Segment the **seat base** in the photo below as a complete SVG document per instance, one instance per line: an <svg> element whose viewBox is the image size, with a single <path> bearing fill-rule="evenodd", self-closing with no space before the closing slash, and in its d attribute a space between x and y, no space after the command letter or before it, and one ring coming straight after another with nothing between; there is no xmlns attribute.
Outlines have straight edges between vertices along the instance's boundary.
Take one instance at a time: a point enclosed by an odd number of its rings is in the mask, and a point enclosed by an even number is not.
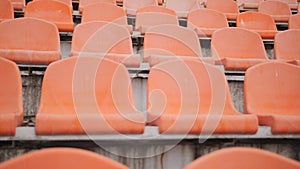
<svg viewBox="0 0 300 169"><path fill-rule="evenodd" d="M154 121L150 121L150 125L155 125L159 126L159 133L170 134L205 134L209 133L220 134L253 134L257 132L258 128L258 118L254 115L226 115L222 114L218 115L198 115L196 118L196 114L172 115L174 114L164 114L157 118L154 114L149 113L148 117L148 121L152 119Z"/></svg>
<svg viewBox="0 0 300 169"><path fill-rule="evenodd" d="M140 134L144 132L144 127L145 127L143 114L139 113L130 113L122 115L118 114L107 114L109 115L98 114L50 114L38 112L36 119L36 135L43 135L76 134L116 134L120 133L125 134Z"/></svg>

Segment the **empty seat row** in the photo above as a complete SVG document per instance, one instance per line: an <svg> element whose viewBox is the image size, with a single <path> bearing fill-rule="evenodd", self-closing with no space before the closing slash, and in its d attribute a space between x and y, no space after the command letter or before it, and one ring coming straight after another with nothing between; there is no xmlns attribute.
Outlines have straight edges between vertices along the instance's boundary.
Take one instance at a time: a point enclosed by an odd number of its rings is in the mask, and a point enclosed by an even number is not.
<svg viewBox="0 0 300 169"><path fill-rule="evenodd" d="M188 16L188 26L193 26L198 25L204 32L204 36L211 36L212 31L208 29L214 29L222 27L229 27L225 22L226 21L221 14L217 14L215 13L220 12L226 16L228 20L237 20L237 27L244 27L256 30L260 33L263 38L274 38L274 36L277 32L275 21L289 21L290 28L300 28L295 26L298 22L299 15L291 15L291 12L287 4L277 1L267 1L261 4L262 8L259 13L255 12L247 12L235 15L227 13L225 9L220 9L216 7L211 7L209 0L207 4L209 9L218 10L213 12L207 9L201 9L193 10L190 12L184 12L184 15ZM65 3L52 0L40 0L31 2L26 6L25 17L30 17L42 19L55 23L60 32L73 32L74 26L71 7ZM117 23L126 26L132 33L132 26L127 24L127 17L124 9L113 4L105 3L94 3L85 6L85 10L82 15L82 23L93 21L105 21ZM135 10L138 27L135 28L143 34L146 31L138 28L143 24L151 25L166 24L178 24L176 13L172 9L156 6L147 6L136 10ZM0 16L3 19L13 19L13 12L11 7L6 7L3 11L4 16ZM4 4L3 7L10 4L8 0L2 0ZM221 0L224 1L229 1L235 4L232 0ZM223 4L222 8L227 8ZM285 9L279 5L285 6ZM225 3L228 5L231 3ZM277 11L273 9L279 9ZM158 16L161 19L157 19Z"/></svg>
<svg viewBox="0 0 300 169"><path fill-rule="evenodd" d="M0 164L0 169L8 169L12 168L27 169L34 169L43 168L47 169L58 168L56 169L67 168L79 169L83 168L96 169L100 168L113 169L129 169L124 165L110 159L89 151L75 148L47 148L45 149L39 150L11 159ZM232 148L226 148L215 151L200 157L183 168L186 169L197 169L201 168L205 169L210 168L210 169L229 168L237 169L240 168L251 169L255 168L260 169L280 169L284 168L293 169L300 169L300 163L296 161L268 151L255 148L239 147L234 147Z"/></svg>
<svg viewBox="0 0 300 169"><path fill-rule="evenodd" d="M148 98L147 119L147 125L158 126L160 134L197 134L201 133L210 134L215 133L230 134L255 134L258 128L258 124L272 126L272 134L285 133L300 133L299 101L300 94L297 90L300 80L299 76L300 67L285 63L275 61L254 66L246 71L245 80L245 114L238 112L233 105L225 75L221 70L211 65L192 59L186 60L178 59L157 64L150 69L147 93ZM44 75L39 109L36 115L36 135L76 134L101 134L105 133L140 134L144 132L145 122L144 115L135 108L130 79L127 69L121 64L110 60L89 56L83 57L72 57L55 62L49 65ZM0 135L14 135L16 126L22 124L23 115L21 81L19 72L15 63L5 59L1 59L1 92Z"/></svg>
<svg viewBox="0 0 300 169"><path fill-rule="evenodd" d="M143 62L147 62L152 66L161 62L179 57L189 59L199 59L212 64L223 64L226 70L245 70L258 63L270 61L267 57L265 49L261 38L259 34L242 28L224 28L214 32L211 41L211 57L202 57L201 47L196 33L190 29L173 24L153 26L146 31L144 41ZM0 56L14 61L19 64L42 64L46 65L52 62L60 59L60 44L58 32L54 24L37 19L27 18L20 18L0 23ZM129 67L139 67L141 60L140 56L134 53L130 33L126 27L112 23L95 21L78 25L74 32L71 49L71 56L84 56L89 55L109 58L122 63ZM277 34L275 38L275 59L283 60L293 63L299 63L298 49L295 42L300 39L299 30L289 30Z"/></svg>
<svg viewBox="0 0 300 169"><path fill-rule="evenodd" d="M202 2L204 2L207 8L219 10L223 12L228 14L227 16L231 15L230 18L234 18L234 15L239 12L238 6L243 6L244 9L253 8L259 8L260 4L265 2L262 0L239 0L236 2L232 0L224 0L220 1L212 0L199 0L201 1L193 0L180 1L176 0L165 0L165 6L176 11L178 17L182 18L186 18L188 13L193 10L200 8ZM156 6L162 4L162 0L157 1L155 0L141 0L143 1L135 0L124 0L124 2L121 0L123 6L126 11L128 15L135 15L136 10L143 7L148 6ZM107 3L116 5L118 1L112 0L103 0L99 1L91 0L79 0L79 10L81 14L85 6L100 2L103 3ZM12 0L13 7L17 10L23 10L25 6L25 0ZM279 0L282 2L288 4L289 9L297 10L298 5L296 0ZM72 8L72 0L57 0L64 3ZM280 11L281 9L278 8L274 11ZM266 8L271 9L272 5Z"/></svg>
<svg viewBox="0 0 300 169"><path fill-rule="evenodd" d="M261 3L265 1L263 0L237 0L238 5L243 7L243 9L258 9L260 4ZM280 1L288 4L289 8L293 10L297 10L298 6L298 4L297 0L278 0Z"/></svg>

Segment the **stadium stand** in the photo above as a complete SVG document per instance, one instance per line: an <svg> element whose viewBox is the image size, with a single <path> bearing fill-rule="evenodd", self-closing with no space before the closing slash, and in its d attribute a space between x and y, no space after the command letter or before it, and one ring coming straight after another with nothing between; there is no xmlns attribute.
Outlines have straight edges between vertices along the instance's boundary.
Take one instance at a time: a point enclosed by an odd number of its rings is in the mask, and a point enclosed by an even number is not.
<svg viewBox="0 0 300 169"><path fill-rule="evenodd" d="M300 39L300 30L296 30L294 29L292 30L288 30L278 33L275 38L274 45L274 58L278 60L282 60L288 62L298 65L300 65L300 50L298 46L298 43Z"/></svg>
<svg viewBox="0 0 300 169"><path fill-rule="evenodd" d="M18 68L16 64L13 62L3 58L0 58L0 77L1 81L0 86L0 101L1 105L0 112L0 136L7 135L15 135L16 126L22 125L23 121L23 117L22 86L22 82L20 73Z"/></svg>
<svg viewBox="0 0 300 169"><path fill-rule="evenodd" d="M198 4L196 0L184 0L186 1L178 0L165 0L165 4L167 8L174 10L179 18L187 18L189 12L195 9L197 9L199 8Z"/></svg>
<svg viewBox="0 0 300 169"><path fill-rule="evenodd" d="M57 27L53 24L49 22L43 20L31 18L17 18L19 19L10 20L0 23L0 56L11 60L17 63L22 64L48 64L52 62L60 59L60 48L59 33Z"/></svg>
<svg viewBox="0 0 300 169"><path fill-rule="evenodd" d="M112 22L121 25L125 26L128 30L132 33L133 30L132 25L128 25L127 22L127 18L126 13L122 7L119 7L113 4L103 3L94 3L96 4L87 5L82 13L82 18L81 23L84 23L94 21L99 21Z"/></svg>
<svg viewBox="0 0 300 169"><path fill-rule="evenodd" d="M116 0L79 0L79 12L82 13L85 7L85 6L97 3L107 3L111 4L116 5Z"/></svg>
<svg viewBox="0 0 300 169"><path fill-rule="evenodd" d="M74 28L74 26L72 14L72 8L68 5L65 3L54 0L38 0L30 2L29 2L26 7L25 13L24 16L27 17L36 18L46 20L55 24L59 30L59 31L66 32L73 32Z"/></svg>
<svg viewBox="0 0 300 169"><path fill-rule="evenodd" d="M293 15L290 16L288 23L288 28L291 29L300 29L300 13Z"/></svg>
<svg viewBox="0 0 300 169"><path fill-rule="evenodd" d="M287 3L289 5L290 9L295 10L297 10L298 6L298 4L297 0L277 0L285 3ZM266 0L268 1L270 0Z"/></svg>
<svg viewBox="0 0 300 169"><path fill-rule="evenodd" d="M214 31L219 30L217 29L229 27L228 24L226 16L222 13L214 10L208 9L196 9L198 10L191 11L188 16L187 21L187 27L192 29L197 33L199 37L203 37L203 36L207 37L211 37Z"/></svg>
<svg viewBox="0 0 300 169"><path fill-rule="evenodd" d="M260 63L269 61L268 60L265 49L261 38L258 33L248 30L241 28L224 28L217 31L212 35L211 46L211 54L213 58L217 59L216 63L224 65L226 70L245 70L254 65Z"/></svg>
<svg viewBox="0 0 300 169"><path fill-rule="evenodd" d="M245 9L258 9L259 3L265 0L237 0L238 6L244 7L242 8Z"/></svg>
<svg viewBox="0 0 300 169"><path fill-rule="evenodd" d="M300 133L300 126L298 125L300 121L299 110L300 104L299 100L300 96L299 92L297 92L300 81L299 72L300 74L300 68L297 66L285 63L279 62L273 62L271 63L267 63L261 64L254 66L246 71L245 78L244 86L245 102L245 112L249 114L254 114L258 116L260 125L272 126L272 134L285 133Z"/></svg>
<svg viewBox="0 0 300 169"><path fill-rule="evenodd" d="M0 22L1 22L7 19L13 19L14 17L14 12L13 7L10 0L0 0Z"/></svg>
<svg viewBox="0 0 300 169"><path fill-rule="evenodd" d="M92 169L97 169L101 168L110 169L129 169L129 168L121 164L110 159L89 151L80 149L72 148L45 148L47 149L37 150L15 158L0 164L0 169L9 169L13 168L24 169L37 169L41 168L48 169L62 169L66 168L79 169L85 168Z"/></svg>
<svg viewBox="0 0 300 169"><path fill-rule="evenodd" d="M291 159L287 158L271 152L255 148L237 147L233 148L227 148L213 152L209 154L199 158L184 168L185 169L191 169L206 168L213 169L226 168L239 169L237 168L252 169L254 168L259 169L280 169L284 168L293 169L300 169L300 163Z"/></svg>
<svg viewBox="0 0 300 169"><path fill-rule="evenodd" d="M136 14L137 9L142 8L148 6L157 6L158 4L157 0L123 0L123 7L126 11L127 15L135 16Z"/></svg>
<svg viewBox="0 0 300 169"><path fill-rule="evenodd" d="M272 16L276 22L288 22L289 18L292 14L290 8L288 4L284 2L271 0L269 0L267 1L261 2L259 5L258 11L262 13L264 13Z"/></svg>
<svg viewBox="0 0 300 169"><path fill-rule="evenodd" d="M77 26L73 34L71 50L71 56L84 56L89 55L102 57L106 57L116 61L124 64L129 67L139 67L140 63L140 55L133 53L133 50L131 36L128 30L123 26L109 22L93 21L95 22L91 22L83 23Z"/></svg>
<svg viewBox="0 0 300 169"><path fill-rule="evenodd" d="M24 9L26 5L26 4L25 0L11 0L14 10L20 11L24 10Z"/></svg>
<svg viewBox="0 0 300 169"><path fill-rule="evenodd" d="M244 115L238 112L234 107L232 103L226 78L221 70L209 64L205 64L199 61L193 60L173 60L168 62L164 62L156 65L151 68L148 79L148 124L159 126L159 132L162 134L169 134L188 133L192 134L207 133L241 133L239 134L250 133L254 134L258 128L258 121L256 116L252 115ZM161 79L164 79L162 83Z"/></svg>
<svg viewBox="0 0 300 169"><path fill-rule="evenodd" d="M141 34L145 34L146 30L152 26L160 25L165 24L169 24L178 25L179 27L179 23L177 19L176 13L172 10L164 7L156 6L149 6L147 7L141 8L137 10L135 26L135 30L139 31Z"/></svg>
<svg viewBox="0 0 300 169"><path fill-rule="evenodd" d="M256 32L264 39L274 39L275 35L278 33L275 21L274 20L270 15L258 12L253 12L250 11L241 13L237 16L236 25L237 27L252 30Z"/></svg>
<svg viewBox="0 0 300 169"><path fill-rule="evenodd" d="M62 60L49 65L45 73L42 89L40 106L36 118L36 134L41 135L72 134L94 134L115 133L139 134L143 133L145 127L143 114L137 111L134 105L132 94L132 89L129 75L126 68L122 64L102 58L96 57L87 56L83 57L73 57Z"/></svg>
<svg viewBox="0 0 300 169"><path fill-rule="evenodd" d="M0 22L0 169L13 168L101 168L113 168L150 169L181 169L185 167L206 168L267 168L299 169L300 141L299 94L299 43L297 22L300 14L280 17L285 18L284 22L276 22L270 15L259 12L248 13L244 11L258 11L259 0L214 0L222 6L215 9L207 8L206 0L174 0L176 4L172 5L171 0L156 0L160 6L155 3L144 6L149 0L138 0L126 12L126 1L120 0L56 0L70 7L69 23L74 22L74 32L65 32L57 28L51 18L63 19L66 15L58 16L49 12L53 7L47 6L41 14L50 17L49 21L26 16L25 0L9 0L16 6L15 2L19 1L19 9L15 8L14 15L11 19ZM255 149L246 148L220 149L239 146L254 147L276 153L277 155ZM245 82L245 71L257 73ZM290 10L285 3L285 8L295 13L295 1L291 0ZM261 21L258 14L269 16L267 21ZM116 163L90 152L97 153L121 163ZM51 147L71 147L49 149L33 152L32 151ZM0 1L0 13L9 9L1 5ZM225 152L213 156L215 149ZM30 4L39 0L26 0ZM47 5L49 0L40 0ZM249 86L252 77L254 85ZM269 25L271 30L264 30ZM224 32L230 29L233 33ZM235 9L238 5L240 13ZM206 33L204 38L200 32ZM274 6L272 12L277 10ZM251 96L252 100L245 98Z"/></svg>
<svg viewBox="0 0 300 169"><path fill-rule="evenodd" d="M180 57L182 59L204 59L202 56L200 44L197 35L193 30L176 25L157 25L159 26L154 26L148 29L145 34L144 41L144 62L148 62L152 66L161 62L172 59L176 59Z"/></svg>
<svg viewBox="0 0 300 169"><path fill-rule="evenodd" d="M231 0L207 0L206 4L206 8L218 11L224 13L228 20L236 20L237 15L239 14L239 10L238 6L236 2Z"/></svg>

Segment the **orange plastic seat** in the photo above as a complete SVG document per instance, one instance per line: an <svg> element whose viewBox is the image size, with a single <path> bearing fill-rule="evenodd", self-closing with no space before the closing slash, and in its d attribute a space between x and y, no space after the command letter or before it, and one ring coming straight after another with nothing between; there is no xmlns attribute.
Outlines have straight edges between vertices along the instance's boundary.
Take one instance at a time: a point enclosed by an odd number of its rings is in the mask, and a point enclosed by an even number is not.
<svg viewBox="0 0 300 169"><path fill-rule="evenodd" d="M239 10L238 6L236 2L232 0L207 0L206 4L206 8L211 9L224 13L228 20L236 20L237 15L239 14Z"/></svg>
<svg viewBox="0 0 300 169"><path fill-rule="evenodd" d="M197 1L198 0L165 0L166 7L170 9L174 10L179 18L187 18L189 12L195 9L198 9L199 7Z"/></svg>
<svg viewBox="0 0 300 169"><path fill-rule="evenodd" d="M146 32L144 38L144 62L148 62L152 66L161 62L173 59L177 59L178 57L182 59L203 59L205 58L200 56L202 56L199 40L197 34L193 30L176 25L167 25L161 25L150 27ZM207 62L211 62L214 60L206 59Z"/></svg>
<svg viewBox="0 0 300 169"><path fill-rule="evenodd" d="M126 11L127 15L134 15L135 17L136 13L136 12L138 8L142 8L148 6L157 6L158 4L157 0L123 0L123 7Z"/></svg>
<svg viewBox="0 0 300 169"><path fill-rule="evenodd" d="M289 18L292 14L290 8L288 4L284 2L271 0L266 1L262 2L261 2L258 9L259 12L264 13L270 15L274 18L275 21L280 22L288 22Z"/></svg>
<svg viewBox="0 0 300 169"><path fill-rule="evenodd" d="M290 16L288 23L288 28L291 29L300 29L300 13L293 15Z"/></svg>
<svg viewBox="0 0 300 169"><path fill-rule="evenodd" d="M23 122L23 115L22 92L22 85L21 76L17 65L13 62L6 59L0 57L0 82L1 80L0 87L0 136L7 135L15 135L16 126L21 125Z"/></svg>
<svg viewBox="0 0 300 169"><path fill-rule="evenodd" d="M156 6L147 6L149 7L139 8L137 11L136 17L135 28L138 31L142 33L140 34L145 34L145 33L149 27L158 25L167 24L179 25L175 11L172 10L164 7Z"/></svg>
<svg viewBox="0 0 300 169"><path fill-rule="evenodd" d="M14 12L13 7L11 3L11 1L7 0L0 0L0 22L1 22L7 19L14 19Z"/></svg>
<svg viewBox="0 0 300 169"><path fill-rule="evenodd" d="M259 3L265 0L237 0L238 7L239 6L241 6L245 9L258 9Z"/></svg>
<svg viewBox="0 0 300 169"><path fill-rule="evenodd" d="M60 46L59 33L56 26L49 22L43 20L31 18L19 18L17 19L4 21L0 23L0 56L14 61L18 63L27 64L49 64L49 63L60 59Z"/></svg>
<svg viewBox="0 0 300 169"><path fill-rule="evenodd" d="M36 118L36 135L43 135L70 134L103 134L105 133L116 134L120 133L125 134L139 134L143 133L145 124L143 114L137 111L134 105L131 83L128 71L122 64L103 58L88 56L83 57L72 57L54 63L48 66L43 81L40 106Z"/></svg>
<svg viewBox="0 0 300 169"><path fill-rule="evenodd" d="M300 50L299 46L300 36L300 30L292 29L293 30L288 30L278 33L275 38L274 45L274 58L278 60L282 60L293 63L299 65L300 65Z"/></svg>
<svg viewBox="0 0 300 169"><path fill-rule="evenodd" d="M242 28L248 29L256 32L264 39L274 39L275 35L278 33L275 21L274 20L270 15L258 12L252 12L248 11L250 12L245 12L241 13L237 16L236 25L237 27Z"/></svg>
<svg viewBox="0 0 300 169"><path fill-rule="evenodd" d="M256 116L252 115L244 115L238 112L234 107L232 103L227 81L223 72L218 67L195 60L171 60L173 61L164 62L151 67L148 79L148 124L159 126L159 132L162 134L200 134L217 133L228 134L238 133L242 134L247 133L255 133L258 128L258 121Z"/></svg>
<svg viewBox="0 0 300 169"><path fill-rule="evenodd" d="M80 169L84 168L93 169L97 169L101 168L110 169L130 169L122 164L121 164L110 159L90 151L74 148L45 148L47 149L37 150L15 158L11 159L0 164L0 169L9 169L13 168L24 169L41 169L39 168L48 169L67 169L65 168Z"/></svg>
<svg viewBox="0 0 300 169"><path fill-rule="evenodd" d="M55 24L59 30L59 31L66 32L73 32L74 28L73 18L72 14L72 10L70 6L65 3L54 0L47 0L45 1L39 0L35 1L33 1L27 4L26 9L24 16L27 17L36 18L46 20Z"/></svg>
<svg viewBox="0 0 300 169"><path fill-rule="evenodd" d="M14 10L22 11L25 7L26 5L26 1L24 0L10 0L13 6Z"/></svg>
<svg viewBox="0 0 300 169"><path fill-rule="evenodd" d="M300 169L300 163L291 159L285 157L271 152L255 148L237 147L232 148L226 148L219 150L213 152L207 155L201 157L197 159L185 167L184 169L197 169L201 168L206 169L218 169L222 168L241 169L239 168L248 169L284 169L282 168L289 169Z"/></svg>
<svg viewBox="0 0 300 169"><path fill-rule="evenodd" d="M277 0L285 3L287 3L289 5L290 9L295 10L299 9L298 8L298 4L297 0ZM266 0L268 1L270 0Z"/></svg>
<svg viewBox="0 0 300 169"><path fill-rule="evenodd" d="M79 0L79 12L82 13L85 7L85 6L97 3L107 3L111 4L116 5L116 0Z"/></svg>
<svg viewBox="0 0 300 169"><path fill-rule="evenodd" d="M250 114L254 114L258 116L260 125L271 126L273 134L284 133L300 133L300 111L299 113L300 103L299 101L300 97L299 89L300 79L300 68L297 66L281 62L273 62L258 65L251 68L247 70L245 77L244 93L245 101L245 112Z"/></svg>
<svg viewBox="0 0 300 169"><path fill-rule="evenodd" d="M197 9L199 10L195 10L189 13L187 21L187 27L188 27L196 31L196 32L200 37L203 36L211 37L214 31L215 31L221 28L229 27L228 24L226 16L222 13L214 10L208 9Z"/></svg>
<svg viewBox="0 0 300 169"><path fill-rule="evenodd" d="M125 26L131 33L132 31L132 25L128 25L127 20L126 11L125 13L124 9L113 4L103 3L97 3L93 4L85 6L85 8L82 14L82 18L81 23L89 22L94 21L102 21L111 22Z"/></svg>
<svg viewBox="0 0 300 169"><path fill-rule="evenodd" d="M248 30L241 28L224 28L217 31L213 34L211 42L211 51L212 57L216 59L218 64L223 64L226 70L245 70L250 67L256 64L261 63L269 61L268 60L264 46L261 38L258 33Z"/></svg>
<svg viewBox="0 0 300 169"><path fill-rule="evenodd" d="M116 61L124 64L129 67L139 67L140 63L140 55L134 54L132 45L131 36L128 30L123 26L109 22L95 21L91 22L83 23L77 26L73 34L71 49L71 56L85 56L89 55L102 57L106 57Z"/></svg>

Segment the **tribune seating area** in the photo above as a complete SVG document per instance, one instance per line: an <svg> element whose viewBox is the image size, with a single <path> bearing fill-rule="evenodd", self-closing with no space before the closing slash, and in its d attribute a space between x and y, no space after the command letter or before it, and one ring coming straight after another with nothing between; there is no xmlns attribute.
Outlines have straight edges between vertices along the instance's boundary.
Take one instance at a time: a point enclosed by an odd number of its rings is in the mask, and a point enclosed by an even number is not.
<svg viewBox="0 0 300 169"><path fill-rule="evenodd" d="M261 127L269 127L272 136L281 135L287 136L300 135L300 94L298 90L300 83L300 16L297 12L300 8L297 1L289 0L164 0L80 0L76 2L68 0L35 0L28 2L17 0L0 0L0 137L13 141L19 128L24 124L24 97L22 91L22 67L32 68L43 67L41 96L34 120L34 129L33 136L37 138L44 136L117 135L147 135L148 127L156 127L160 136L168 135L199 135L203 134L222 135L256 135ZM17 168L93 168L124 169L128 167L96 154L84 150L69 148L51 148L32 152L0 164L0 169ZM300 169L300 163L276 154L257 149L239 147L219 150L202 157L188 164L184 169L207 168L216 169L221 167L234 168L283 168ZM228 73L243 73L243 111L238 111L234 105L227 77ZM132 72L146 74L147 82L144 91L146 99L145 110L139 110L133 95ZM63 35L71 37L68 55L63 54ZM267 54L266 41L272 41L272 54ZM209 42L209 54L204 52L203 39ZM21 11L25 17L15 16ZM45 163L52 164L46 167Z"/></svg>

